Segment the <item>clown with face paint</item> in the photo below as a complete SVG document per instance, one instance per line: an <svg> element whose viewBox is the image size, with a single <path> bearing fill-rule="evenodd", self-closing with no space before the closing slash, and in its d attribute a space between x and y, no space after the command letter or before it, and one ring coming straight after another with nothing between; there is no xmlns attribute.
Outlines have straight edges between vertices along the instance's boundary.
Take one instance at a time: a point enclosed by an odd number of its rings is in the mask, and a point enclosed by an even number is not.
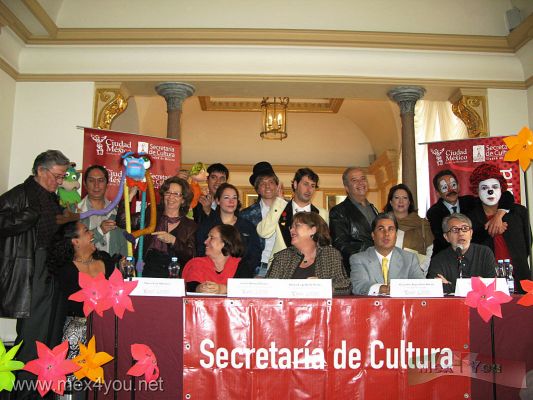
<svg viewBox="0 0 533 400"><path fill-rule="evenodd" d="M439 200L428 209L426 216L429 221L434 238L432 258L441 251L450 245L444 238L442 228L443 219L447 216L454 213L460 213L467 214L480 203L478 198L470 195L460 196L461 188L456 175L450 170L442 170L435 175L433 179L433 185L439 196ZM514 196L509 192L505 192L499 200L496 216L486 223L484 229L492 236L503 233L507 227L502 219L505 214L514 203Z"/></svg>
<svg viewBox="0 0 533 400"><path fill-rule="evenodd" d="M521 205L515 204L510 207L509 211L502 219L507 225L507 230L499 235L491 236L483 229L486 222L494 218L498 210L498 203L503 193L507 188L507 183L497 166L489 164L482 164L475 169L470 177L471 191L479 195L480 203L468 213L472 220L474 229L473 242L487 245L493 250L496 259L510 259L514 268L515 290L519 292L523 292L519 282L522 279L531 279L531 273L528 258L531 248L531 232L527 209Z"/></svg>

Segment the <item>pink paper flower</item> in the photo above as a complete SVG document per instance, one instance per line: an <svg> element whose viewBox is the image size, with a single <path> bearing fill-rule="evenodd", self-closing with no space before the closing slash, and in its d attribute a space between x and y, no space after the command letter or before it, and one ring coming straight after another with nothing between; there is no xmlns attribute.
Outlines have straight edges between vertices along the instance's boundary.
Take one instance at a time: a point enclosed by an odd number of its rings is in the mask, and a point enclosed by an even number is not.
<svg viewBox="0 0 533 400"><path fill-rule="evenodd" d="M488 322L493 315L501 318L502 317L500 304L506 303L512 300L512 297L500 291L496 291L496 282L495 278L487 287L479 277L471 277L472 291L468 292L465 300L465 304L473 308L477 308L478 313L485 322Z"/></svg>
<svg viewBox="0 0 533 400"><path fill-rule="evenodd" d="M521 297L519 301L517 303L524 306L532 306L533 304L533 281L529 280L521 280L520 283L522 287L527 293Z"/></svg>
<svg viewBox="0 0 533 400"><path fill-rule="evenodd" d="M159 369L156 358L149 346L142 344L131 344L131 352L133 359L139 361L127 371L127 375L138 376L144 375L146 382L150 382L156 380L159 376Z"/></svg>
<svg viewBox="0 0 533 400"><path fill-rule="evenodd" d="M109 278L110 290L110 294L109 294L115 316L116 314L121 320L126 309L133 312L134 310L129 294L134 290L138 283L138 281L125 281L122 276L119 270L115 269Z"/></svg>
<svg viewBox="0 0 533 400"><path fill-rule="evenodd" d="M112 304L109 296L110 290L110 286L103 273L99 274L94 278L87 274L80 271L79 276L79 284L81 290L70 295L68 299L74 301L84 303L83 308L84 315L87 317L94 309L99 316L102 316L104 311L111 308Z"/></svg>
<svg viewBox="0 0 533 400"><path fill-rule="evenodd" d="M80 367L71 360L66 359L68 348L68 340L50 350L47 346L36 340L37 352L39 358L31 361L26 364L23 369L38 376L37 389L42 397L50 390L60 395L64 394L66 379L66 375L78 370Z"/></svg>

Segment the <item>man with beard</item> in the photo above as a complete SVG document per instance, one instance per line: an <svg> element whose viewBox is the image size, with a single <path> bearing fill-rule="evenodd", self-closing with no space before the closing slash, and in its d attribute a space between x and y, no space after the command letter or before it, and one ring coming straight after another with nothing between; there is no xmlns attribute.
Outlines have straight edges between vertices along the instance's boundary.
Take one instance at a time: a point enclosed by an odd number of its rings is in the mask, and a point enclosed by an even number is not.
<svg viewBox="0 0 533 400"><path fill-rule="evenodd" d="M497 265L493 254L489 248L485 246L471 242L472 236L472 221L465 215L459 213L455 213L445 217L442 224L445 239L450 245L432 258L427 276L427 278L436 278L442 280L444 293L454 293L457 278L470 278L476 276L488 278L496 276L496 271Z"/></svg>
<svg viewBox="0 0 533 400"><path fill-rule="evenodd" d="M527 209L520 204L513 204L508 213L504 215L503 220L507 225L507 230L502 234L491 236L483 229L484 225L496 215L499 201L503 191L507 190L507 183L497 166L489 164L482 164L475 169L470 177L471 192L477 193L481 202L469 212L473 225L473 241L488 246L494 253L496 260L502 260L509 259L514 268L513 273L515 285L515 292L524 293L519 280L531 279L531 273L528 260L531 250L531 231Z"/></svg>
<svg viewBox="0 0 533 400"><path fill-rule="evenodd" d="M454 213L461 213L466 214L479 204L479 199L471 195L459 196L460 188L458 180L455 174L450 170L442 170L435 175L433 179L433 186L440 196L439 200L428 209L426 216L429 221L434 238L432 258L441 251L449 246L443 234L442 225L443 219L447 216ZM506 212L511 208L514 203L514 196L509 192L505 192L500 201L498 211L493 219L487 222L484 227L491 236L504 233L507 225L501 220Z"/></svg>

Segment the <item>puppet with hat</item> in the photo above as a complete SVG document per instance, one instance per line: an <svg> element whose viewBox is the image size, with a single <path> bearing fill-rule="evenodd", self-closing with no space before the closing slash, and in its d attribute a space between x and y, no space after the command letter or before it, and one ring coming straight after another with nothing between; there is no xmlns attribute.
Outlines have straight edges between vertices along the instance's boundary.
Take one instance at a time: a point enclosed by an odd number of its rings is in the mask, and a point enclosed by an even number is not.
<svg viewBox="0 0 533 400"><path fill-rule="evenodd" d="M503 192L507 190L507 182L496 165L488 164L480 164L472 173L470 177L470 187L473 193L479 197L480 202L468 215L472 220L474 232L473 237L473 242L489 246L493 250L496 259L510 259L514 268L515 288L517 292L523 293L519 281L523 279L530 279L531 275L528 259L531 249L531 231L527 209L519 204L513 204L508 211L503 220L507 227L506 231L502 234L491 237L484 228L485 223L493 217L498 210L498 204Z"/></svg>

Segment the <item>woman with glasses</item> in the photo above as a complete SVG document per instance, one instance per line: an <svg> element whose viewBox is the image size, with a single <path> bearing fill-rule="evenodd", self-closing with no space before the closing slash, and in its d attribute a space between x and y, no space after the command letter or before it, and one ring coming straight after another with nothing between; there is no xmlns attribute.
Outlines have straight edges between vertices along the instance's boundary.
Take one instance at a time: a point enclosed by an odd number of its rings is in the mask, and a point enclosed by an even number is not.
<svg viewBox="0 0 533 400"><path fill-rule="evenodd" d="M421 268L426 275L428 270L433 248L433 235L428 221L420 217L415 209L413 195L407 185L403 184L399 184L392 187L389 192L386 206L383 212L392 212L396 218L398 223L396 246L406 250L415 252L419 260Z"/></svg>
<svg viewBox="0 0 533 400"><path fill-rule="evenodd" d="M215 226L225 224L234 226L240 233L244 248L244 253L242 263L250 268L250 271L259 264L262 251L258 235L255 227L252 223L238 215L240 207L239 194L236 187L228 183L223 183L218 188L214 196L217 206L216 211L211 213L205 221L201 223L196 234L197 252L198 256L204 256L206 252L205 242L208 237L209 231Z"/></svg>
<svg viewBox="0 0 533 400"><path fill-rule="evenodd" d="M217 294L227 294L227 280L230 278L251 278L253 277L250 267L241 261L244 250L240 232L233 225L221 224L213 227L209 232L207 238L204 243L205 247L205 257L197 257L192 259L185 265L182 276L186 283L187 291L194 292Z"/></svg>
<svg viewBox="0 0 533 400"><path fill-rule="evenodd" d="M157 219L155 231L150 235L145 236L143 260L144 262L143 277L157 277L164 278L169 277L168 267L172 257L178 257L179 264L184 265L195 256L196 241L195 236L197 228L196 223L186 217L192 197L192 192L188 184L184 179L177 177L170 177L162 185L159 191L161 198L157 211ZM140 221L140 213L132 214L132 229L139 229ZM120 226L125 226L125 217L122 205L119 210ZM150 220L149 208L145 220Z"/></svg>

